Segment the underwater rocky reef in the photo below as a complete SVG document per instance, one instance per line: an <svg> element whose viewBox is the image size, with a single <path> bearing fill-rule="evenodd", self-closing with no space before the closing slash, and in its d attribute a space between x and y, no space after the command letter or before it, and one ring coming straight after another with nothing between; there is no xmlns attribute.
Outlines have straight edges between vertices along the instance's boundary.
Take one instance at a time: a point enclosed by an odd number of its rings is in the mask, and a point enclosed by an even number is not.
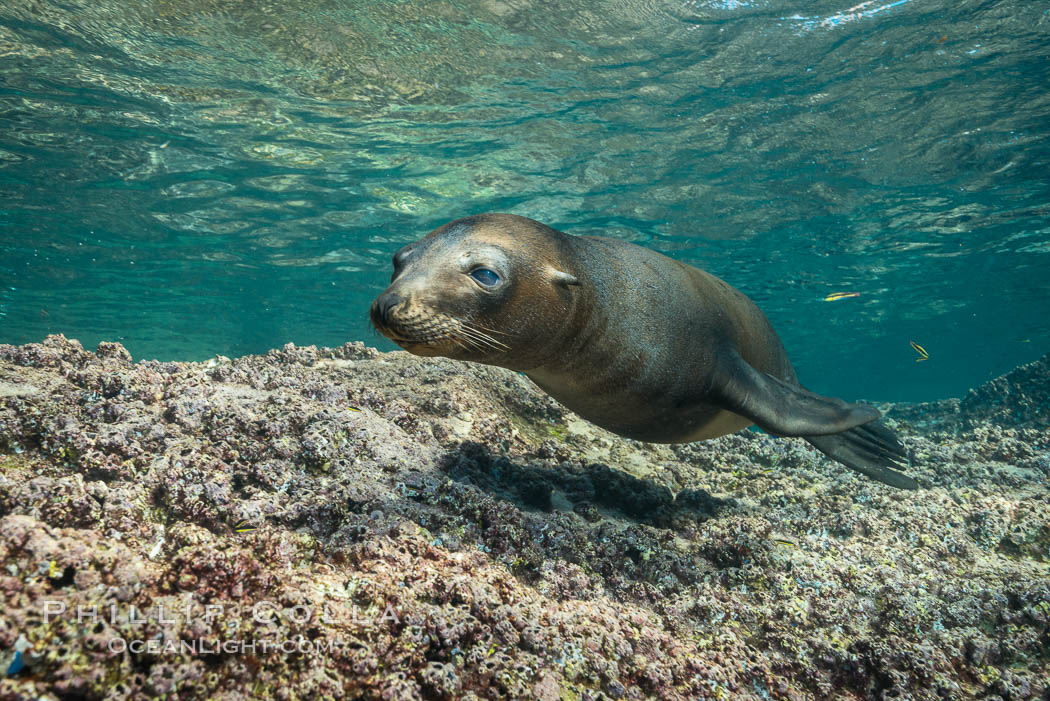
<svg viewBox="0 0 1050 701"><path fill-rule="evenodd" d="M913 454L920 492L899 491L859 477L802 442L749 431L702 443L668 446L627 441L584 423L513 372L349 344L339 348L286 347L261 355L196 363L133 361L121 344L103 342L94 353L59 335L38 344L0 347L0 668L0 699L207 698L546 699L1048 699L1050 687L1050 355L974 390L965 398L920 405L881 406Z"/></svg>

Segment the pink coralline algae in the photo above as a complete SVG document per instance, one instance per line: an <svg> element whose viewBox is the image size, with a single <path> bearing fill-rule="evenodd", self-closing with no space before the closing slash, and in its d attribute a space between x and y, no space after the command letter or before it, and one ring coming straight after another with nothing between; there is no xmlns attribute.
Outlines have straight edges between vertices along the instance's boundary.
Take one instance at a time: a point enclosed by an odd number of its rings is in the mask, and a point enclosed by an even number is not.
<svg viewBox="0 0 1050 701"><path fill-rule="evenodd" d="M94 353L60 335L38 344L0 347L0 667L0 699L118 698L623 699L1045 699L1050 692L1050 420L1047 415L1050 356L976 389L961 401L885 408L913 454L921 492L900 492L858 477L798 442L747 431L704 443L660 447L621 439L578 420L515 373L348 344L338 349L287 346L263 355L192 363L133 361L122 345L103 342Z"/></svg>

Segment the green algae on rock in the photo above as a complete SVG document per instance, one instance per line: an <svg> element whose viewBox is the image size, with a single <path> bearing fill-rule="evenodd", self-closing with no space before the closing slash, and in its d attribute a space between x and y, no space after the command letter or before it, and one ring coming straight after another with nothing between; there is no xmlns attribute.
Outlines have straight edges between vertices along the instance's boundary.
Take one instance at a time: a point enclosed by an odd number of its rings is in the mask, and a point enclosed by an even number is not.
<svg viewBox="0 0 1050 701"><path fill-rule="evenodd" d="M1044 698L1050 687L1050 505L1050 437L1035 412L1019 426L940 404L929 429L912 430L919 407L901 414L899 428L917 457L921 493L892 493L855 477L799 442L746 431L703 444L655 446L620 439L577 420L514 373L350 345L332 349L288 346L265 355L194 363L134 362L119 344L101 344L95 354L58 335L39 344L0 347L0 660L22 649L25 668L0 680L0 698L682 698ZM1041 401L1046 378L1042 372L1008 380L1013 404ZM995 380L973 396L995 392Z"/></svg>

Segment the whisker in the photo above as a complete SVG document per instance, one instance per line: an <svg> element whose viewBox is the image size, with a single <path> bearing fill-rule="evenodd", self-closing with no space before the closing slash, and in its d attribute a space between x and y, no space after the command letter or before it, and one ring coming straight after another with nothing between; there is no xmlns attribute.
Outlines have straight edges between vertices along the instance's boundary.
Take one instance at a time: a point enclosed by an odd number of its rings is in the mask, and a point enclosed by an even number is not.
<svg viewBox="0 0 1050 701"><path fill-rule="evenodd" d="M461 322L460 328L464 331L469 333L479 340L487 343L497 349L508 350L511 348L506 344L501 342L467 322Z"/></svg>
<svg viewBox="0 0 1050 701"><path fill-rule="evenodd" d="M470 325L475 328L488 332L493 333L500 335L507 335L507 333L486 327L472 320L460 322L462 323Z"/></svg>
<svg viewBox="0 0 1050 701"><path fill-rule="evenodd" d="M471 347L480 350L487 350L492 349L479 340L468 335L464 335L460 337L468 341Z"/></svg>
<svg viewBox="0 0 1050 701"><path fill-rule="evenodd" d="M425 323L410 323L411 329L402 329L396 334L399 338L395 342L399 344L406 342L430 345L443 342L450 343L466 351L505 353L510 350L510 346L495 338L491 334L508 335L503 332L497 331L469 321L465 321L443 314L438 314L427 319ZM385 337L386 331L382 332L369 319L373 333L382 333ZM406 337L402 337L403 331L409 331Z"/></svg>
<svg viewBox="0 0 1050 701"><path fill-rule="evenodd" d="M477 341L486 345L495 350L502 351L509 350L509 346L476 329L466 325L460 327L461 332L469 336Z"/></svg>
<svg viewBox="0 0 1050 701"><path fill-rule="evenodd" d="M460 330L451 330L447 332L447 338L465 348L463 342L473 346L472 340L457 331Z"/></svg>
<svg viewBox="0 0 1050 701"><path fill-rule="evenodd" d="M497 349L483 339L482 339L465 329L459 329L460 337L468 340L471 346L480 350L488 347L497 350Z"/></svg>

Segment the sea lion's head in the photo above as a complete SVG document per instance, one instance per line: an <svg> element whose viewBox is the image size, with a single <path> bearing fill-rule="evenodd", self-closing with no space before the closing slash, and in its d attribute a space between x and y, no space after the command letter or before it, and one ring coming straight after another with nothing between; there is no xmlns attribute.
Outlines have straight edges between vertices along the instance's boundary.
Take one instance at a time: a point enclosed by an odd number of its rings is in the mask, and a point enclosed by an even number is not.
<svg viewBox="0 0 1050 701"><path fill-rule="evenodd" d="M571 260L566 235L531 219L507 214L485 214L458 219L439 228L418 241L405 246L394 254L392 283L372 304L370 314L374 327L408 352L422 356L440 356L526 370L543 363L550 354L546 348L572 313L578 281L567 261Z"/></svg>

